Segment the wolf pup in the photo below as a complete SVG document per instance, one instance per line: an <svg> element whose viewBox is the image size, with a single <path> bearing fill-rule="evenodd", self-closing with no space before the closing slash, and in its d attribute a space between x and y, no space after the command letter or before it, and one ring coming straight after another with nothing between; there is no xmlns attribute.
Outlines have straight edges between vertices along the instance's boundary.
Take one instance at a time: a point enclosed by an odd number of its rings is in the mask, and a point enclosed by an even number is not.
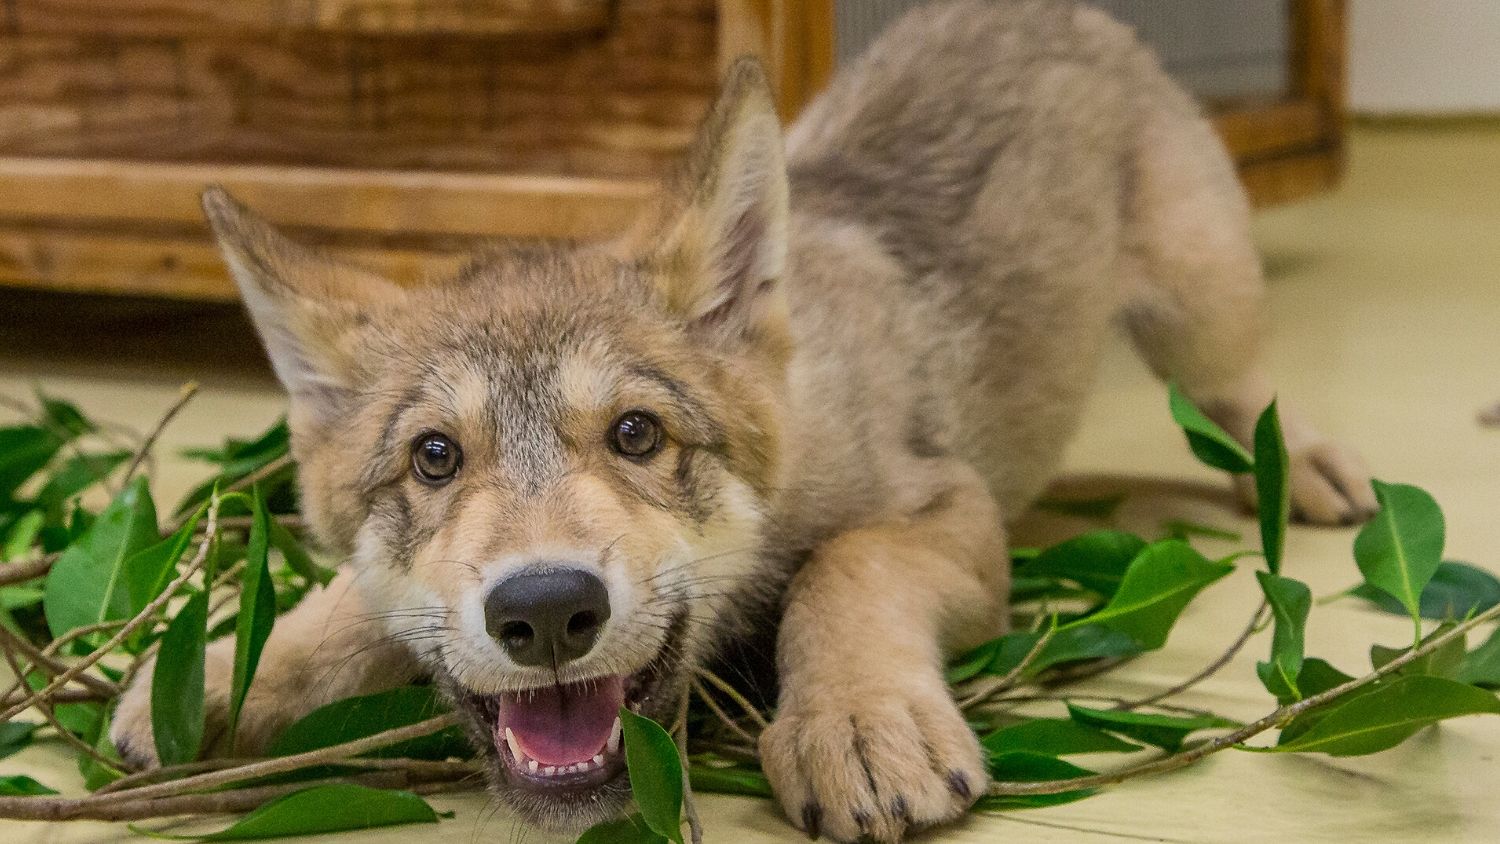
<svg viewBox="0 0 1500 844"><path fill-rule="evenodd" d="M790 822L815 837L888 840L958 816L986 789L985 757L943 681L944 657L1003 632L1008 612L1006 525L1043 487L1074 427L1110 325L1122 324L1146 360L1248 445L1256 413L1273 397L1260 357L1262 278L1236 173L1207 121L1129 30L1098 11L1057 2L958 2L919 8L841 74L783 139L763 69L748 59L733 66L682 171L639 227L609 245L499 244L446 282L406 288L292 242L216 188L203 196L207 215L289 400L306 514L320 541L348 557L336 580L276 623L239 722L237 753L256 752L291 721L328 702L430 676L452 701L488 760L493 790L521 816L553 830L576 830L621 812L630 799L616 711L623 705L670 724L694 672L768 606L778 608L776 719L759 741L764 766ZM1375 508L1360 462L1283 406L1295 512L1312 523L1350 523ZM112 736L130 760L152 762L147 674L121 701ZM223 727L233 643L211 645L208 668L210 730Z"/></svg>

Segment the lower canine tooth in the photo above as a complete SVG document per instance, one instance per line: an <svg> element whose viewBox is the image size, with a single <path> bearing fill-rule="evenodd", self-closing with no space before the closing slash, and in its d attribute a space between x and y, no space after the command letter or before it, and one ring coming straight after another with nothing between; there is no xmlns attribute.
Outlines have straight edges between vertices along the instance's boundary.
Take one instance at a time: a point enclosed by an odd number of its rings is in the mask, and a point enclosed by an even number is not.
<svg viewBox="0 0 1500 844"><path fill-rule="evenodd" d="M608 753L613 754L619 750L622 732L622 724L620 719L617 715L612 726L611 732L606 744L606 749Z"/></svg>
<svg viewBox="0 0 1500 844"><path fill-rule="evenodd" d="M592 764L596 766L602 766L604 760L602 754L596 754L592 759Z"/></svg>
<svg viewBox="0 0 1500 844"><path fill-rule="evenodd" d="M519 765L525 764L526 760L525 755L520 748L519 744L511 729L507 727L505 730L505 738L508 746L513 755L515 762Z"/></svg>

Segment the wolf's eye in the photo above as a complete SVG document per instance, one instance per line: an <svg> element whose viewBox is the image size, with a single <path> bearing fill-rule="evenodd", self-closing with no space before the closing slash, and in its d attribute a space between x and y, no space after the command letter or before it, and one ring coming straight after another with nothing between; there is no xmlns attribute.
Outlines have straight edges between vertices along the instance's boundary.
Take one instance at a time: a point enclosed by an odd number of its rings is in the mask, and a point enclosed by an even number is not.
<svg viewBox="0 0 1500 844"><path fill-rule="evenodd" d="M636 457L648 456L660 447L662 437L660 423L654 416L643 411L629 411L614 422L610 434L611 444L616 451L625 456Z"/></svg>
<svg viewBox="0 0 1500 844"><path fill-rule="evenodd" d="M413 445L413 471L420 480L430 484L440 484L446 482L456 473L462 462L462 453L458 445L446 436L438 433L429 433L419 438Z"/></svg>

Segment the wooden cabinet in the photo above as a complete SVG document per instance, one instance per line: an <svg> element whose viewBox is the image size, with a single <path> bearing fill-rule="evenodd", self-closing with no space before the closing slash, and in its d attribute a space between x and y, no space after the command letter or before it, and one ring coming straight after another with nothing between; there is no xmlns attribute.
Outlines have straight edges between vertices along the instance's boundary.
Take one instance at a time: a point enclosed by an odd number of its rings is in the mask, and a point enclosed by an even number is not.
<svg viewBox="0 0 1500 844"><path fill-rule="evenodd" d="M758 51L771 68L789 118L833 72L836 5L830 0L10 0L0 10L0 285L222 300L234 296L201 222L196 195L206 183L218 182L304 238L337 248L400 278L414 278L484 236L591 238L621 228L689 140L728 59ZM1297 6L1299 96L1280 102L1226 109L1219 122L1257 199L1280 200L1332 182L1338 171L1342 22L1338 0L1306 0Z"/></svg>

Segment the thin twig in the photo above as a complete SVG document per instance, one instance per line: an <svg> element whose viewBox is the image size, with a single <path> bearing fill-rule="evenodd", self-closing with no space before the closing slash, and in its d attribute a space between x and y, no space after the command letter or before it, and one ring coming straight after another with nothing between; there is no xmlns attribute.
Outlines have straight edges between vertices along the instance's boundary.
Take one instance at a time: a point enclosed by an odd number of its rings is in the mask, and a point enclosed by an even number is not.
<svg viewBox="0 0 1500 844"><path fill-rule="evenodd" d="M1260 627L1268 608L1267 602L1263 599L1259 607L1252 615L1249 622L1239 636L1217 659L1193 676L1161 692L1136 700L1116 705L1115 709L1127 711L1154 704L1182 693L1186 691L1212 676L1231 662Z"/></svg>
<svg viewBox="0 0 1500 844"><path fill-rule="evenodd" d="M13 653L31 662L34 670L40 670L55 676L66 672L69 666L46 653L22 637L0 626L0 645L8 654ZM95 692L107 696L119 695L121 689L113 683L103 678L83 674L76 678L77 682ZM18 667L16 671L18 679L24 677L27 672Z"/></svg>
<svg viewBox="0 0 1500 844"><path fill-rule="evenodd" d="M160 418L136 452L123 477L122 484L128 484L139 469L143 462L147 460L157 440L165 428L194 396L200 388L196 382L188 382L182 387L176 400Z"/></svg>
<svg viewBox="0 0 1500 844"><path fill-rule="evenodd" d="M1054 636L1057 629L1055 622L1041 636L1020 662L1003 676L978 683L978 689L958 703L959 708L966 711L983 704L1001 692L1013 686L1024 672L1028 670Z"/></svg>
<svg viewBox="0 0 1500 844"><path fill-rule="evenodd" d="M184 815L195 815L244 812L258 807L273 799L320 784L350 782L380 788L405 788L418 794L432 794L467 787L472 773L461 778L428 782L396 771L381 771L369 774L316 781L264 786L201 794L191 794L154 798L100 800L93 796L74 798L33 796L17 797L0 797L0 817L15 820L63 821L74 820L125 821Z"/></svg>
<svg viewBox="0 0 1500 844"><path fill-rule="evenodd" d="M80 752L92 758L100 764L115 770L119 770L114 762L105 758L96 748L83 741L60 723L50 701L38 701L36 707L61 738ZM20 663L15 653L9 649L3 649L4 659L14 674L19 678L25 677L27 672Z"/></svg>
<svg viewBox="0 0 1500 844"><path fill-rule="evenodd" d="M193 559L173 581L137 615L118 629L111 638L35 693L26 701L9 707L0 713L0 723L6 722L35 701L47 698L111 652L165 607L175 593L203 564L206 559L212 537L201 543ZM211 536L217 520L219 499L216 495L209 506L208 521Z"/></svg>
<svg viewBox="0 0 1500 844"><path fill-rule="evenodd" d="M683 772L683 806L689 829L691 844L703 844L703 829L690 779L686 774L689 764L687 744L687 716L692 694L690 690L684 689L676 727L673 733Z"/></svg>
<svg viewBox="0 0 1500 844"><path fill-rule="evenodd" d="M1194 763L1205 757L1242 743L1305 712L1332 702L1356 690L1393 674L1412 662L1431 653L1480 625L1500 617L1500 603L1485 611L1397 657L1371 673L1336 686L1319 694L1279 707L1269 714L1241 728L1209 740L1186 751L1111 772L1076 778L1030 782L1002 782L992 784L987 793L992 796L1009 796L1051 794L1115 784L1126 780L1178 769Z"/></svg>
<svg viewBox="0 0 1500 844"><path fill-rule="evenodd" d="M710 693L695 677L691 682L692 688L716 717L727 727L753 746L758 740L742 727L724 711Z"/></svg>
<svg viewBox="0 0 1500 844"><path fill-rule="evenodd" d="M742 694L730 684L712 672L702 669L696 669L694 673L711 684L728 697L752 719L762 731L770 726L769 722L761 712Z"/></svg>
<svg viewBox="0 0 1500 844"><path fill-rule="evenodd" d="M262 758L225 758L199 761L135 772L93 791L95 796L128 791L163 782L178 781L185 777L208 772L235 768L267 761ZM396 770L432 778L452 776L456 777L484 774L483 766L474 762L455 762L400 758L348 758L335 763L339 767L347 767L365 770Z"/></svg>
<svg viewBox="0 0 1500 844"><path fill-rule="evenodd" d="M25 582L45 575L60 557L62 553L58 552L43 555L30 560L13 562L0 566L0 586L6 586Z"/></svg>
<svg viewBox="0 0 1500 844"><path fill-rule="evenodd" d="M242 478L228 485L220 491L221 495L243 490L284 468L293 464L293 460L290 454L286 454L266 464ZM194 510L190 509L184 512L173 520L168 526L165 532L168 536L180 529L192 516Z"/></svg>
<svg viewBox="0 0 1500 844"><path fill-rule="evenodd" d="M134 800L173 796L287 772L316 765L333 764L388 745L425 736L458 723L457 715L446 713L417 723L337 745L297 754L254 762L235 767L113 793L94 798L106 801L125 799Z"/></svg>

